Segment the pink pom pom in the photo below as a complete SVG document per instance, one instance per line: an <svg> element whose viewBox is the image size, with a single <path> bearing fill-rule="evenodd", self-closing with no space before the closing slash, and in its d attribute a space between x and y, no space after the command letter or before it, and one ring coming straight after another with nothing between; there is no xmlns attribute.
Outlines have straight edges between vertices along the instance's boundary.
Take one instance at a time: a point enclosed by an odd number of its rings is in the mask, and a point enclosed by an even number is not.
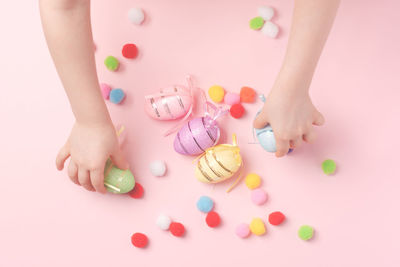
<svg viewBox="0 0 400 267"><path fill-rule="evenodd" d="M249 236L250 234L250 232L249 225L248 225L244 223L243 223L239 225L238 225L236 229L236 235L241 238L245 238Z"/></svg>
<svg viewBox="0 0 400 267"><path fill-rule="evenodd" d="M112 89L110 86L104 83L101 83L100 86L102 95L104 99L109 99L109 96Z"/></svg>
<svg viewBox="0 0 400 267"><path fill-rule="evenodd" d="M232 105L240 103L240 95L238 94L228 92L225 94L224 101L227 105Z"/></svg>
<svg viewBox="0 0 400 267"><path fill-rule="evenodd" d="M262 189L261 188L257 188L259 189L252 190L251 195L251 200L252 200L254 204L258 205L262 205L263 204L267 201L268 197L267 193Z"/></svg>

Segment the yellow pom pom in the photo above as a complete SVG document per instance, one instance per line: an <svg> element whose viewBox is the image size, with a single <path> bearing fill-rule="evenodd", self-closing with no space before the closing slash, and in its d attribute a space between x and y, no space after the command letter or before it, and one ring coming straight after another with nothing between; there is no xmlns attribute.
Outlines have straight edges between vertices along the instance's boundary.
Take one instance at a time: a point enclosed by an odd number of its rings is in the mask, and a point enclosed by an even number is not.
<svg viewBox="0 0 400 267"><path fill-rule="evenodd" d="M261 182L261 179L259 175L252 173L250 174L248 174L245 179L245 183L248 188L252 190L255 189L260 186Z"/></svg>
<svg viewBox="0 0 400 267"><path fill-rule="evenodd" d="M250 231L254 234L259 236L265 234L266 230L264 222L259 218L254 218L251 222L249 228L250 226Z"/></svg>
<svg viewBox="0 0 400 267"><path fill-rule="evenodd" d="M218 103L222 102L224 98L225 92L223 88L223 87L216 85L210 87L208 92L211 99L213 101L217 103Z"/></svg>

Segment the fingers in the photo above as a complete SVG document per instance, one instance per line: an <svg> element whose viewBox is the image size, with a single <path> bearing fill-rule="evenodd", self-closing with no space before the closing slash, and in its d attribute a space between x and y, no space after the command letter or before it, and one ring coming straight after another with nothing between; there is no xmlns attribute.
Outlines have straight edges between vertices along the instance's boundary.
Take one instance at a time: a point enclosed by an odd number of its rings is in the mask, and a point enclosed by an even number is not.
<svg viewBox="0 0 400 267"><path fill-rule="evenodd" d="M56 166L58 170L62 170L64 168L64 164L67 159L70 155L69 151L66 146L63 146L60 150L56 158Z"/></svg>
<svg viewBox="0 0 400 267"><path fill-rule="evenodd" d="M292 149L300 146L302 142L302 140L301 136L298 137L290 141L290 148L292 148Z"/></svg>
<svg viewBox="0 0 400 267"><path fill-rule="evenodd" d="M313 124L317 126L322 126L325 122L325 120L323 116L320 112L317 112L316 118L314 119Z"/></svg>
<svg viewBox="0 0 400 267"><path fill-rule="evenodd" d="M289 140L287 140L280 138L276 138L276 146L277 150L275 154L277 158L278 157L282 157L284 156L288 153L289 147Z"/></svg>
<svg viewBox="0 0 400 267"><path fill-rule="evenodd" d="M78 179L81 186L82 186L89 191L95 191L91 183L89 172L87 169L81 168L78 171Z"/></svg>
<svg viewBox="0 0 400 267"><path fill-rule="evenodd" d="M314 130L312 128L311 130L307 132L307 133L303 135L303 140L308 143L310 143L314 142L316 138L316 134Z"/></svg>
<svg viewBox="0 0 400 267"><path fill-rule="evenodd" d="M68 175L73 183L80 185L78 179L78 170L77 165L73 162L75 161L70 160L68 168Z"/></svg>
<svg viewBox="0 0 400 267"><path fill-rule="evenodd" d="M125 170L129 168L129 165L127 161L126 161L124 156L121 150L119 148L115 153L111 155L111 159L114 164L120 169Z"/></svg>
<svg viewBox="0 0 400 267"><path fill-rule="evenodd" d="M95 169L97 170L92 170L90 173L91 182L93 186L96 191L104 194L105 192L106 194L106 189L104 185L104 170L100 169Z"/></svg>
<svg viewBox="0 0 400 267"><path fill-rule="evenodd" d="M254 128L260 129L265 127L268 123L268 121L266 115L265 116L263 112L261 112L256 118L253 124Z"/></svg>

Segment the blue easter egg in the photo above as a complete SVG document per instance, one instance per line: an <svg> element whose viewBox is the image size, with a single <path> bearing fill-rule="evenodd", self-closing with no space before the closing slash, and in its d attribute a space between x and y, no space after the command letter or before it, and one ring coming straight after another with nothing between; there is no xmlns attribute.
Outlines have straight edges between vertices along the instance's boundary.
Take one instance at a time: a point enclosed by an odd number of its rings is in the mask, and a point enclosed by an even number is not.
<svg viewBox="0 0 400 267"><path fill-rule="evenodd" d="M256 135L258 140L260 144L266 151L274 153L275 151L276 153L276 143L273 131L271 126L269 125L267 125L267 126L261 129L255 129Z"/></svg>
<svg viewBox="0 0 400 267"><path fill-rule="evenodd" d="M109 99L112 103L117 104L121 103L125 97L125 94L123 90L119 88L111 90L109 97Z"/></svg>

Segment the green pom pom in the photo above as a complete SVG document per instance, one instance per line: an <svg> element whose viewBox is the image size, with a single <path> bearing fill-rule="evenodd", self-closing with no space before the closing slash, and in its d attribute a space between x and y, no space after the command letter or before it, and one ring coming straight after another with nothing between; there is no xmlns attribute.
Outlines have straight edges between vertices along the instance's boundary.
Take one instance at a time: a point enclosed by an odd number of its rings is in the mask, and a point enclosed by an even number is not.
<svg viewBox="0 0 400 267"><path fill-rule="evenodd" d="M262 28L264 24L264 19L261 17L256 17L252 19L251 19L249 23L251 29L256 30L258 30Z"/></svg>
<svg viewBox="0 0 400 267"><path fill-rule="evenodd" d="M116 71L117 70L119 66L119 62L118 59L112 56L108 56L105 60L104 63L107 68L112 71Z"/></svg>
<svg viewBox="0 0 400 267"><path fill-rule="evenodd" d="M312 238L314 233L314 229L310 226L306 225L304 225L300 227L298 231L298 235L300 238L301 239L306 241Z"/></svg>
<svg viewBox="0 0 400 267"><path fill-rule="evenodd" d="M135 180L133 175L130 170L122 170L118 168L113 165L112 164L111 160L108 160L105 167L104 176L105 174L104 184L108 191L112 193L121 194L127 193L129 192L134 188L135 184Z"/></svg>
<svg viewBox="0 0 400 267"><path fill-rule="evenodd" d="M336 164L333 160L329 159L327 160L325 160L322 164L322 170L323 170L325 174L329 175L334 173L336 169Z"/></svg>

